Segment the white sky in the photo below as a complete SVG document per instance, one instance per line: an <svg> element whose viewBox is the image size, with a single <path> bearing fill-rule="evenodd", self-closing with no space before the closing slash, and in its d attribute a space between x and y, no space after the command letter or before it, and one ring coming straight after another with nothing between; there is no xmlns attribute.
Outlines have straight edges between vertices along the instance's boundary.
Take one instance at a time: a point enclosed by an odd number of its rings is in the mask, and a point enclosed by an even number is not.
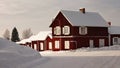
<svg viewBox="0 0 120 68"><path fill-rule="evenodd" d="M111 21L113 25L120 25L120 7L120 0L89 0L0 0L0 35L1 37L5 30L5 29L9 29L11 32L14 26L17 27L19 33L21 34L22 31L27 28L31 28L31 29L35 35L37 33L40 31L47 30L49 30L49 25L50 25L53 18L57 15L58 11L62 9L67 10L77 10L81 8L85 7L87 11L95 12L99 12L106 20L107 21Z"/></svg>

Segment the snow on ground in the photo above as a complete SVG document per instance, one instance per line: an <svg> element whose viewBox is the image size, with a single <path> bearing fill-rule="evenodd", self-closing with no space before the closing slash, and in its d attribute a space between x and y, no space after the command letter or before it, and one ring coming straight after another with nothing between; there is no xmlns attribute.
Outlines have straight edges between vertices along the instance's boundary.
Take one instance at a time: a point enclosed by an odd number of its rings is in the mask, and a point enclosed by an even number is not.
<svg viewBox="0 0 120 68"><path fill-rule="evenodd" d="M76 50L64 51L55 51L57 52L50 51L46 51L40 52L41 55L48 59L47 64L46 62L40 65L40 68L120 68L120 45L115 45L113 46L108 47L96 48L81 48Z"/></svg>
<svg viewBox="0 0 120 68"><path fill-rule="evenodd" d="M0 68L120 68L120 46L118 45L109 47L97 48L81 48L76 50L64 51L55 51L57 52L50 51L46 51L40 52L40 54L36 51L28 47L18 45L12 42L6 40L0 39ZM41 56L42 54L42 58Z"/></svg>
<svg viewBox="0 0 120 68"><path fill-rule="evenodd" d="M41 55L36 51L28 47L18 45L13 42L11 42L7 40L5 40L0 38L0 68L35 68L33 67L37 65L35 64L42 61L39 60L43 60L41 58Z"/></svg>
<svg viewBox="0 0 120 68"><path fill-rule="evenodd" d="M120 56L120 45L115 45L113 46L108 47L94 48L81 48L76 50L62 51L44 51L39 53L43 56Z"/></svg>

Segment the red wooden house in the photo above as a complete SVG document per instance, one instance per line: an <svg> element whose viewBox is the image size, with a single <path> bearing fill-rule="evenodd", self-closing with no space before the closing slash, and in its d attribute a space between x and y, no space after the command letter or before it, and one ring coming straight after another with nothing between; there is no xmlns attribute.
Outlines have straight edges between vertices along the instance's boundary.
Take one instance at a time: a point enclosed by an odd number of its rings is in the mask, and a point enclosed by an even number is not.
<svg viewBox="0 0 120 68"><path fill-rule="evenodd" d="M63 50L74 49L84 47L99 47L108 46L109 44L108 38L109 40L108 34L109 36L108 29L108 24L102 17L99 13L93 12L87 12L86 13L85 8L84 8L77 11L73 11L61 10L55 18L50 26L52 29L52 34L53 38L52 40L53 50Z"/></svg>
<svg viewBox="0 0 120 68"><path fill-rule="evenodd" d="M60 50L66 50L75 49L83 47L100 47L112 45L120 44L120 27L113 26L112 27L110 21L108 24L99 13L95 12L87 12L86 13L85 8L75 11L61 10L52 22L50 26L52 28L52 32L50 31L44 31L40 32L36 35L33 36L26 40L24 40L18 43L19 44L26 45L24 46L29 46L34 49L38 51L51 50L57 51Z"/></svg>

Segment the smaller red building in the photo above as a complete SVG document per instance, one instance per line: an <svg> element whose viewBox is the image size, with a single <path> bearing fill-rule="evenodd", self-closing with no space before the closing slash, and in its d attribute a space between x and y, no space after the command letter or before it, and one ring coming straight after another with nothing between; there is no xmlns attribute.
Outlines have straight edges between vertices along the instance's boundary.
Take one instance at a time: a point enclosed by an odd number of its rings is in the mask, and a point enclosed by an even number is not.
<svg viewBox="0 0 120 68"><path fill-rule="evenodd" d="M32 48L38 51L40 51L49 50L47 46L50 45L48 43L50 42L52 38L51 33L51 31L42 31L40 32L36 35L35 35L34 39L30 40L32 41ZM52 45L51 44L51 46L52 46Z"/></svg>

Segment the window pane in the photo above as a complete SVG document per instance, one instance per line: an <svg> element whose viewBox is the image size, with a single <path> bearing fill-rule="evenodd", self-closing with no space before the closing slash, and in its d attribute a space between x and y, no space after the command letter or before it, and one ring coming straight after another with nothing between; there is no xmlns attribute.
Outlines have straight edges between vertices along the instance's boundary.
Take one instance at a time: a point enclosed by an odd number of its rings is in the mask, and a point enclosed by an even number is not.
<svg viewBox="0 0 120 68"><path fill-rule="evenodd" d="M60 26L57 26L56 29L56 34L59 35L61 34L61 30Z"/></svg>
<svg viewBox="0 0 120 68"><path fill-rule="evenodd" d="M59 41L55 41L55 48L59 48L60 45L58 44L60 44Z"/></svg>
<svg viewBox="0 0 120 68"><path fill-rule="evenodd" d="M44 50L43 43L40 43L41 50Z"/></svg>
<svg viewBox="0 0 120 68"><path fill-rule="evenodd" d="M54 29L54 34L56 34L56 26Z"/></svg>
<svg viewBox="0 0 120 68"><path fill-rule="evenodd" d="M83 27L85 26L79 28L79 33L82 34L87 34L87 27Z"/></svg>
<svg viewBox="0 0 120 68"><path fill-rule="evenodd" d="M70 34L70 27L68 26L64 26L63 29L63 34L67 35Z"/></svg>
<svg viewBox="0 0 120 68"><path fill-rule="evenodd" d="M65 41L65 49L70 49L70 42L69 41Z"/></svg>
<svg viewBox="0 0 120 68"><path fill-rule="evenodd" d="M49 42L49 49L52 49L52 42Z"/></svg>

